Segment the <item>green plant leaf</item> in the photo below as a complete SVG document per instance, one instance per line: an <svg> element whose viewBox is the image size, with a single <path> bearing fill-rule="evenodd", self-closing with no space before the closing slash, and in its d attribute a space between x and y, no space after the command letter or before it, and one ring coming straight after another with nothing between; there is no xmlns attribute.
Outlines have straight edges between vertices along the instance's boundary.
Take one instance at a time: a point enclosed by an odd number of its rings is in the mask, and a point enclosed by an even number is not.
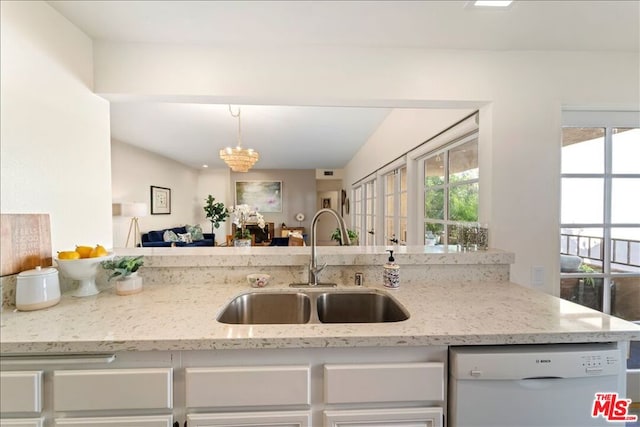
<svg viewBox="0 0 640 427"><path fill-rule="evenodd" d="M143 256L132 257L128 256L121 257L116 257L111 260L106 260L101 263L102 268L106 270L113 270L108 279L110 280L121 276L126 277L139 270L139 269L144 263Z"/></svg>

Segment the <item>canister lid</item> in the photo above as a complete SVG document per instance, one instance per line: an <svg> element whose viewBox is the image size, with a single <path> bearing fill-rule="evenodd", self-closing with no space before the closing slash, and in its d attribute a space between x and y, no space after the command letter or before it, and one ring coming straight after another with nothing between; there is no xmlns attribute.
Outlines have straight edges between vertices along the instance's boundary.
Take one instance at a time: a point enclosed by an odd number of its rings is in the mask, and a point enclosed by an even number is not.
<svg viewBox="0 0 640 427"><path fill-rule="evenodd" d="M48 267L42 268L41 266L37 266L35 269L23 271L18 274L18 277L32 277L52 275L58 273L57 269L52 267Z"/></svg>

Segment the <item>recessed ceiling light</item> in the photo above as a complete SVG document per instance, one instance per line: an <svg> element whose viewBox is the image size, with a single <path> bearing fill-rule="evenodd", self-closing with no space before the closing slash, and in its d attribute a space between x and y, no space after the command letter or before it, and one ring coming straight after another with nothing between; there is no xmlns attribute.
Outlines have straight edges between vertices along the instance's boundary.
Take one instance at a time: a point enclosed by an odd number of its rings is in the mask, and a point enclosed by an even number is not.
<svg viewBox="0 0 640 427"><path fill-rule="evenodd" d="M208 165L207 164L203 164L202 167L204 168L208 168Z"/></svg>
<svg viewBox="0 0 640 427"><path fill-rule="evenodd" d="M506 7L510 6L513 0L477 0L473 2L473 6L480 7Z"/></svg>

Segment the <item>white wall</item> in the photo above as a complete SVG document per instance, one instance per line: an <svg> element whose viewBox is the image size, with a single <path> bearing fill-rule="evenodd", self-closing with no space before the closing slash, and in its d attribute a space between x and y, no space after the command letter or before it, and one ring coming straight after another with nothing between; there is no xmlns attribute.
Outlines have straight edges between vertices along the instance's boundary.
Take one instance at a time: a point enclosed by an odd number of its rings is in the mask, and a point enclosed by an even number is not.
<svg viewBox="0 0 640 427"><path fill-rule="evenodd" d="M211 222L206 219L206 215L204 211L204 206L206 198L211 195L215 198L216 202L223 202L227 207L232 205L233 197L230 184L230 168L222 169L205 169L200 172L198 180L197 200L202 204L198 206L196 218L196 222L200 223L204 232L211 232ZM217 244L226 243L226 234L230 234L230 222L226 221L217 229L213 230Z"/></svg>
<svg viewBox="0 0 640 427"><path fill-rule="evenodd" d="M199 223L209 226L208 222L204 220L204 197L199 197L199 171L180 163L164 157L119 141L113 140L111 144L111 165L113 202L143 202L147 204L149 215L139 219L140 230L142 232ZM150 186L170 188L171 192L171 214L151 215L150 202ZM127 239L130 218L113 217L114 226L113 239L115 247L124 247ZM202 230L207 232L208 227Z"/></svg>
<svg viewBox="0 0 640 427"><path fill-rule="evenodd" d="M76 244L112 246L111 217L111 183L109 141L109 109L108 102L92 93L92 41L44 2L9 2L1 1L0 55L1 94L0 141L1 147L0 166L0 204L3 213L49 213L51 218L52 248L54 252L74 248Z"/></svg>
<svg viewBox="0 0 640 427"><path fill-rule="evenodd" d="M560 120L562 106L613 109L637 109L640 104L639 54L620 52L535 52L439 51L418 49L322 48L225 49L221 48L98 43L96 47L96 88L98 92L116 94L201 96L212 102L257 102L269 104L293 104L468 108L481 107L481 138L491 137L483 145L490 153L490 176L483 176L483 182L490 181L491 193L482 199L491 206L480 211L488 214L493 245L516 253L516 262L512 269L512 279L517 283L530 284L532 266L544 266L546 284L540 289L557 294L559 289L559 263L558 259ZM361 174L345 171L347 177ZM258 79L254 70L260 70Z"/></svg>
<svg viewBox="0 0 640 427"><path fill-rule="evenodd" d="M345 168L345 185L349 186L370 174L392 160L418 146L472 113L472 109L394 109L390 113L362 147L358 151Z"/></svg>
<svg viewBox="0 0 640 427"><path fill-rule="evenodd" d="M536 52L438 51L418 49L315 47L245 49L110 43L93 43L94 79L96 93L144 96L198 97L208 102L401 107L481 108L481 144L489 152L490 176L482 176L483 183L490 181L491 192L482 200L481 212L488 212L493 246L516 252L516 263L512 269L512 280L529 285L531 266L543 266L546 272L543 290L558 293L558 253L560 113L563 106L604 109L637 109L640 104L639 53L616 52ZM108 104L91 93L92 41L43 2L1 2L1 180L1 204L3 212L49 212L52 216L53 250L58 250L80 243L99 242L109 245L111 237L111 203ZM345 171L347 177L361 174ZM196 210L192 199L189 209Z"/></svg>

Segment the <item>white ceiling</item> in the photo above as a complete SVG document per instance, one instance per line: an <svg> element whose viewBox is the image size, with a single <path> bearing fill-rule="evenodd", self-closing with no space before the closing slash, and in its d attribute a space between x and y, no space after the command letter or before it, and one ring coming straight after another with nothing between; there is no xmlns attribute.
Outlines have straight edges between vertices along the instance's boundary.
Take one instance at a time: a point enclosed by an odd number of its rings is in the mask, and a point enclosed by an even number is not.
<svg viewBox="0 0 640 427"><path fill-rule="evenodd" d="M242 132L242 147L257 149L261 158L254 168L265 169L308 169L323 168L334 169L343 168L391 110L379 108L264 106L241 106ZM163 155L191 166L201 167L204 162L212 167L221 167L225 164L218 158L219 150L226 146L236 147L237 143L238 125L237 119L231 116L228 105L160 103L119 103L111 103L111 130L114 138ZM238 106L233 105L231 110L237 115Z"/></svg>
<svg viewBox="0 0 640 427"><path fill-rule="evenodd" d="M208 44L220 46L299 46L322 45L504 50L580 50L639 51L640 47L640 1L531 1L517 0L506 10L480 10L469 7L465 1L48 1L51 5L92 38L104 41ZM259 150L262 158L255 168L342 168L390 111L385 109L355 108L247 106L242 106L243 146ZM230 116L227 105L111 102L112 135L115 139L153 151L195 167L200 167L205 159L214 167L223 166L216 153L224 145L235 145L237 122Z"/></svg>

